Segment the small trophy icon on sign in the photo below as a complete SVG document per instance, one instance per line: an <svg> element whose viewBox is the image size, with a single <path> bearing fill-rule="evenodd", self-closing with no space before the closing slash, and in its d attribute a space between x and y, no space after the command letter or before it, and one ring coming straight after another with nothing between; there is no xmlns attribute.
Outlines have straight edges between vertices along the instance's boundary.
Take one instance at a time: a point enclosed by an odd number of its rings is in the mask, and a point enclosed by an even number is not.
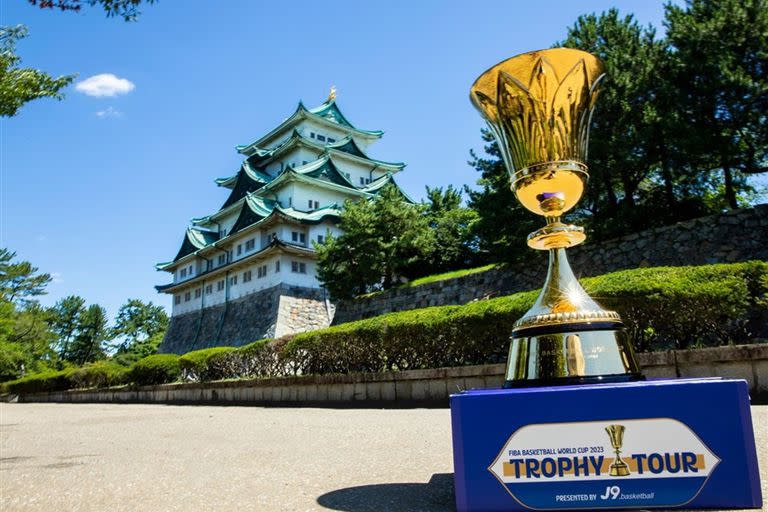
<svg viewBox="0 0 768 512"><path fill-rule="evenodd" d="M609 469L609 474L612 476L628 476L630 473L628 466L620 457L620 451L623 443L623 439L625 428L623 425L613 424L615 425L610 425L605 429L609 436L611 444L616 453L616 457Z"/></svg>

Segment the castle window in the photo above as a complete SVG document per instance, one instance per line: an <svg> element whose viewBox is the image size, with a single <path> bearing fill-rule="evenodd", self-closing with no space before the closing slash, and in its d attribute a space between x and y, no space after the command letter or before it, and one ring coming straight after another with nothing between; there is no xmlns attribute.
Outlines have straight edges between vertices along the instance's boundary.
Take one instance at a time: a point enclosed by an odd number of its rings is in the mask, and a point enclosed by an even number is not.
<svg viewBox="0 0 768 512"><path fill-rule="evenodd" d="M184 297L185 302L186 302L190 301L191 297L190 291L185 293L185 299Z"/></svg>
<svg viewBox="0 0 768 512"><path fill-rule="evenodd" d="M314 139L315 137L316 139L316 135L315 132L310 132L310 137Z"/></svg>
<svg viewBox="0 0 768 512"><path fill-rule="evenodd" d="M314 209L318 209L319 207L319 203L318 201L314 201Z"/></svg>
<svg viewBox="0 0 768 512"><path fill-rule="evenodd" d="M257 276L258 278L262 278L266 276L267 274L267 266L265 265L261 265L263 266L258 267L257 272Z"/></svg>
<svg viewBox="0 0 768 512"><path fill-rule="evenodd" d="M200 298L202 293L202 292L201 288L197 288L196 290L195 288L194 294L195 298Z"/></svg>
<svg viewBox="0 0 768 512"><path fill-rule="evenodd" d="M363 177L360 177L360 184L363 185L365 184L365 181Z"/></svg>
<svg viewBox="0 0 768 512"><path fill-rule="evenodd" d="M288 207L292 207L292 197L289 197L288 200Z"/></svg>
<svg viewBox="0 0 768 512"><path fill-rule="evenodd" d="M255 247L255 239L249 239L251 240L247 240L245 244L245 249L246 251L250 251L254 249Z"/></svg>
<svg viewBox="0 0 768 512"><path fill-rule="evenodd" d="M347 172L345 174L347 179L349 180L351 179L350 174L351 173Z"/></svg>
<svg viewBox="0 0 768 512"><path fill-rule="evenodd" d="M238 277L237 275L230 277L230 285L232 286L237 285Z"/></svg>
<svg viewBox="0 0 768 512"><path fill-rule="evenodd" d="M217 291L220 291L224 290L225 286L225 280L221 279L223 280L221 280L217 282Z"/></svg>
<svg viewBox="0 0 768 512"><path fill-rule="evenodd" d="M243 272L243 282L250 282L252 279L252 273L250 270Z"/></svg>
<svg viewBox="0 0 768 512"><path fill-rule="evenodd" d="M313 206L313 202L310 198L310 200L308 200L308 207L311 209Z"/></svg>
<svg viewBox="0 0 768 512"><path fill-rule="evenodd" d="M205 290L206 295L208 295L212 294L213 290L213 286L211 284L207 284L209 285L206 285Z"/></svg>
<svg viewBox="0 0 768 512"><path fill-rule="evenodd" d="M308 162L309 161L303 160L303 164L301 165L306 165Z"/></svg>
<svg viewBox="0 0 768 512"><path fill-rule="evenodd" d="M178 305L181 301L181 295L178 295L178 294L174 296L174 303Z"/></svg>
<svg viewBox="0 0 768 512"><path fill-rule="evenodd" d="M297 273L306 274L306 265L304 262L292 261L291 264L292 269L291 267L292 272Z"/></svg>
<svg viewBox="0 0 768 512"><path fill-rule="evenodd" d="M327 140L327 142L331 143L335 143L336 141L336 139L328 137Z"/></svg>
<svg viewBox="0 0 768 512"><path fill-rule="evenodd" d="M323 135L318 134L317 136L317 140L322 141L326 141L326 137Z"/></svg>
<svg viewBox="0 0 768 512"><path fill-rule="evenodd" d="M280 272L280 260L277 260L275 263L275 272Z"/></svg>
<svg viewBox="0 0 768 512"><path fill-rule="evenodd" d="M242 244L238 244L237 249L237 254L239 257L242 253Z"/></svg>
<svg viewBox="0 0 768 512"><path fill-rule="evenodd" d="M220 266L225 264L226 262L226 254L222 254L218 256L218 265Z"/></svg>
<svg viewBox="0 0 768 512"><path fill-rule="evenodd" d="M325 239L324 235L318 235L317 238L318 243L323 243Z"/></svg>
<svg viewBox="0 0 768 512"><path fill-rule="evenodd" d="M181 278L185 278L187 273L187 269L186 268L182 268L180 272L180 276Z"/></svg>

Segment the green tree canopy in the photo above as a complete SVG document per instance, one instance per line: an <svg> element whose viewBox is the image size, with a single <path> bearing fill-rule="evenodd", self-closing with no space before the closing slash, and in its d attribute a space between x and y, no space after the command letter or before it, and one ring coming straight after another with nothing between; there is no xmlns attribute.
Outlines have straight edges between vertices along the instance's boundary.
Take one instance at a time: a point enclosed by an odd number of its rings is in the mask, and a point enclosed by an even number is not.
<svg viewBox="0 0 768 512"><path fill-rule="evenodd" d="M63 11L70 11L79 12L86 5L91 7L96 6L101 7L105 12L108 17L120 17L127 21L134 21L140 14L139 7L142 3L151 4L157 0L26 0L32 5L37 6L43 9L55 9Z"/></svg>
<svg viewBox="0 0 768 512"><path fill-rule="evenodd" d="M475 210L462 206L462 192L450 185L444 191L442 187L431 188L426 186L427 198L425 213L429 227L432 231L434 236L434 244L433 249L426 262L418 262L414 267L412 274L418 276L444 272L469 267L475 264L477 260L477 238L474 233L473 228L478 219L478 215Z"/></svg>
<svg viewBox="0 0 768 512"><path fill-rule="evenodd" d="M116 316L115 324L111 330L111 337L119 340L115 356L116 360L122 364L129 364L149 355L155 354L159 345L162 341L168 322L168 317L163 307L156 305L151 302L146 303L138 299L130 299L120 307Z"/></svg>
<svg viewBox="0 0 768 512"><path fill-rule="evenodd" d="M691 154L699 154L700 162L705 168L718 169L722 172L724 201L728 207L735 208L739 205L738 194L746 188L745 175L768 171L768 64L768 0L687 0L685 7L670 3L666 7L665 26L674 57L677 61L678 101L689 124L686 150Z"/></svg>
<svg viewBox="0 0 768 512"><path fill-rule="evenodd" d="M64 96L60 91L74 80L73 75L59 77L55 78L42 71L31 68L24 68L18 67L22 59L16 53L16 43L28 35L27 27L20 25L15 27L0 27L0 116L9 117L15 116L20 108L26 103L33 100L46 97L60 99Z"/></svg>
<svg viewBox="0 0 768 512"><path fill-rule="evenodd" d="M337 237L330 236L321 244L315 244L318 258L318 277L334 298L347 298L379 288L389 288L403 279L410 277L414 263L425 260L432 250L434 237L419 206L407 203L395 186L386 186L374 199L355 202L347 201L342 212L339 226L343 233Z"/></svg>
<svg viewBox="0 0 768 512"><path fill-rule="evenodd" d="M92 304L82 311L78 319L77 332L72 342L66 355L66 360L73 362L75 364L80 365L102 359L106 356L104 350L105 346L104 343L110 338L110 332L107 328L108 322L105 309L97 304Z"/></svg>
<svg viewBox="0 0 768 512"><path fill-rule="evenodd" d="M29 262L25 261L15 262L16 253L0 247L0 296L7 301L21 303L27 302L46 293L45 289L52 279L49 273L38 273L38 269Z"/></svg>

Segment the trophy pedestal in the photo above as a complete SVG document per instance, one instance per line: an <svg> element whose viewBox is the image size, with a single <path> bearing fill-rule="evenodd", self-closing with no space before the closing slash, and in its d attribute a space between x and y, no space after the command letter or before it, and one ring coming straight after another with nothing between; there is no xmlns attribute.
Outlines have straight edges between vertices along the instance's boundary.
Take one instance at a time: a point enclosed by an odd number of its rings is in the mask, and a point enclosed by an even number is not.
<svg viewBox="0 0 768 512"><path fill-rule="evenodd" d="M451 410L457 511L502 511L652 508L760 508L762 502L756 452L746 381L714 378L646 381L612 384L465 391L450 397Z"/></svg>

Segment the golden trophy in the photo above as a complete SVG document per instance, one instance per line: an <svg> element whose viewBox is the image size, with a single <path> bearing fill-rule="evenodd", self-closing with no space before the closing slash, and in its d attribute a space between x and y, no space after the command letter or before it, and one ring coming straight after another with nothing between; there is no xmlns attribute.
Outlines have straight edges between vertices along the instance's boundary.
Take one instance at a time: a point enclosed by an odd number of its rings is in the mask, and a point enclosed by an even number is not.
<svg viewBox="0 0 768 512"><path fill-rule="evenodd" d="M504 387L642 380L630 342L618 314L604 309L588 296L574 275L564 250L586 240L583 228L561 222L561 216L575 206L581 197L588 179L586 162L589 126L600 83L604 75L604 66L597 57L576 49L556 48L522 54L503 61L483 73L471 87L471 101L484 117L498 144L503 160L511 178L511 187L523 207L546 218L546 226L530 234L527 243L532 249L549 251L548 274L543 288L533 307L514 324Z"/></svg>
<svg viewBox="0 0 768 512"><path fill-rule="evenodd" d="M609 426L605 429L609 436L611 444L615 452L616 457L609 469L610 476L627 476L630 474L628 466L620 457L620 450L623 444L623 436L626 428L622 425L615 424Z"/></svg>

